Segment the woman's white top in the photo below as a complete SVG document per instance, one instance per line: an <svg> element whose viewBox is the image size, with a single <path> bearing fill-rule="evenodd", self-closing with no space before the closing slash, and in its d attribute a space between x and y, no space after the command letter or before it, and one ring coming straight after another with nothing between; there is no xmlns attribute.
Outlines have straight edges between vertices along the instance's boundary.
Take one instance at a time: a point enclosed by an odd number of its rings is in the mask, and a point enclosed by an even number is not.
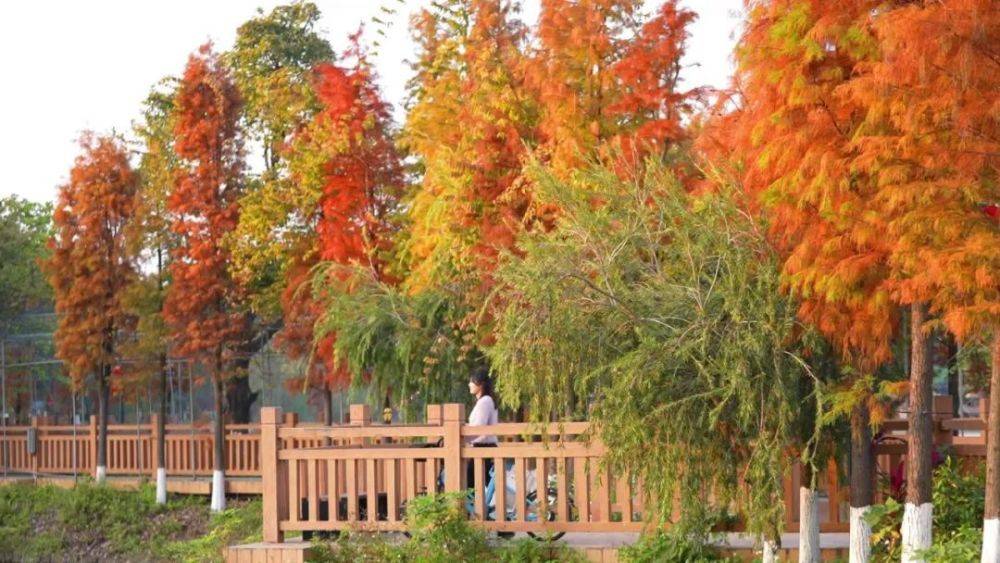
<svg viewBox="0 0 1000 563"><path fill-rule="evenodd" d="M498 411L492 397L483 394L477 401L469 416L468 426L477 426L492 425L498 423ZM477 444L482 443L497 444L497 438L493 435L481 435L473 438L470 443Z"/></svg>

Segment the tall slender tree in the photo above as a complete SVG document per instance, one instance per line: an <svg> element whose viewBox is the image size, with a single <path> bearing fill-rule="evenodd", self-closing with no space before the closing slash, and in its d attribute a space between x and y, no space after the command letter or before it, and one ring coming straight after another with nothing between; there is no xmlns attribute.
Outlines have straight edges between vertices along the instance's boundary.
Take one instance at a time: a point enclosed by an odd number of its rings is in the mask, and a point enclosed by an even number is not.
<svg viewBox="0 0 1000 563"><path fill-rule="evenodd" d="M669 0L662 3L658 10L641 28L637 36L627 44L624 55L611 68L619 82L620 99L608 109L622 120L624 152L627 156L640 157L648 153L663 156L670 148L689 137L683 119L692 112L692 103L700 89L684 91L680 88L681 62L689 34L687 28L696 18L696 13L679 7L677 0Z"/></svg>
<svg viewBox="0 0 1000 563"><path fill-rule="evenodd" d="M349 383L349 372L333 355L334 334L324 335L314 342L315 324L321 310L321 297L313 294L314 284L321 292L329 289L325 283L312 284L316 265L321 263L368 268L376 280L390 282L395 280L386 258L391 242L393 215L397 213L403 182L402 160L394 145L390 107L381 97L374 73L366 60L359 32L351 36L351 45L342 60L355 62L351 69L324 63L315 68L314 89L321 109L292 143L289 160L304 206L296 212L314 229L315 235L300 246L299 255L289 271L282 303L286 323L280 337L284 348L294 357L309 357L305 382L326 392L326 420L332 417L332 391ZM340 278L346 277L334 267L329 273Z"/></svg>
<svg viewBox="0 0 1000 563"><path fill-rule="evenodd" d="M316 28L321 14L313 2L295 1L274 8L266 13L262 10L238 28L233 49L223 55L243 99L242 124L254 150L250 157L261 164L261 173L247 173L244 193L240 199L240 220L234 233L226 240L233 256L229 267L246 294L245 306L250 314L253 337L247 340L238 361L240 371L249 371L249 359L268 343L282 325L281 294L286 289L289 270L297 264L299 250L312 235L311 226L296 213L302 198L300 187L290 176L288 144L320 108L311 84L313 65L333 60L332 47ZM235 378L227 386L227 405L235 422L249 422L251 406L256 398L247 378Z"/></svg>
<svg viewBox="0 0 1000 563"><path fill-rule="evenodd" d="M870 528L862 516L872 503L871 398L873 372L892 357L891 345L897 329L896 311L886 284L891 272L885 264L892 248L883 236L885 224L871 206L878 187L872 175L855 171L852 140L865 119L867 106L852 99L841 91L862 64L877 57L877 49L864 19L876 5L864 0L834 3L805 0L779 0L748 3L748 21L737 49L736 110L713 129L724 132L723 150L733 151L742 162L743 185L768 214L773 242L784 255L783 273L784 287L800 299L799 317L818 328L832 343L852 376L846 395L854 404L850 411L851 445L851 561L867 561L870 555Z"/></svg>
<svg viewBox="0 0 1000 563"><path fill-rule="evenodd" d="M125 294L125 306L136 319L136 335L125 344L124 352L134 361L130 366L139 378L156 385L158 435L164 436L167 422L169 331L163 316L163 307L169 281L169 263L170 249L174 242L166 199L172 188L177 162L173 149L173 133L171 119L177 80L168 78L156 85L145 100L141 121L135 125L135 131L143 147L138 169L139 183L135 213L130 223L128 235L130 251L144 272L135 278ZM166 502L167 490L165 462L166 444L161 439L154 457L157 465L156 499L161 505Z"/></svg>
<svg viewBox="0 0 1000 563"><path fill-rule="evenodd" d="M210 375L214 392L215 410L212 510L219 511L225 508L224 401L224 381L240 374L233 373L231 366L247 335L247 317L241 306L241 292L228 270L230 256L224 238L235 229L239 216L238 199L242 191L243 155L238 125L242 101L229 73L208 43L189 57L174 103L174 151L178 157L177 170L167 204L172 217L172 230L179 239L171 253L170 274L172 279L164 306L164 315L170 328L176 353L201 361Z"/></svg>
<svg viewBox="0 0 1000 563"><path fill-rule="evenodd" d="M577 2L569 0L543 0L536 32L537 46L528 62L527 78L536 94L540 108L538 132L540 148L549 162L567 172L592 156L597 147L620 132L622 120L611 109L621 102L622 92L613 68L624 56L629 40L640 32L639 0L598 0L590 2ZM674 61L663 61L668 65Z"/></svg>
<svg viewBox="0 0 1000 563"><path fill-rule="evenodd" d="M425 11L415 19L413 29L421 51L411 89L413 103L402 132L403 145L418 159L422 176L410 199L411 234L406 243L410 273L405 284L414 293L447 279L460 280L470 288L469 301L481 300L483 293L475 289L487 283L499 252L512 248L528 206L528 197L518 182L525 145L530 144L534 120L534 101L523 80L525 29L516 18L520 3L497 0L469 0L455 3L452 11Z"/></svg>
<svg viewBox="0 0 1000 563"><path fill-rule="evenodd" d="M82 154L78 156L70 173L69 182L60 188L59 199L53 216L56 232L51 242L53 254L47 264L49 278L54 290L59 321L55 337L57 355L63 360L75 388L81 389L90 375L95 376L99 409L99 432L96 465L96 480L103 483L107 472L107 426L112 374L118 359L118 345L131 322L122 305L123 292L137 274L126 243L126 227L135 210L138 177L129 164L128 151L116 138L85 133L80 140Z"/></svg>
<svg viewBox="0 0 1000 563"><path fill-rule="evenodd" d="M982 209L1000 200L1000 123L996 111L997 90L1000 86L1000 60L996 47L1000 39L1000 14L996 2L977 0L949 0L938 2L913 2L887 6L873 13L872 24L881 55L862 68L849 91L853 98L869 108L864 125L854 140L858 153L855 166L878 179L877 211L887 222L886 238L892 240L893 297L911 308L911 350L910 431L907 464L907 494L902 534L904 560L919 560L918 551L930 547L932 535L931 472L932 425L930 344L926 324L937 311L954 334L967 340L977 328L989 335L998 324L997 225ZM987 508L984 517L983 561L997 561L1000 556L1000 446L991 440L988 458ZM997 429L996 416L989 421Z"/></svg>

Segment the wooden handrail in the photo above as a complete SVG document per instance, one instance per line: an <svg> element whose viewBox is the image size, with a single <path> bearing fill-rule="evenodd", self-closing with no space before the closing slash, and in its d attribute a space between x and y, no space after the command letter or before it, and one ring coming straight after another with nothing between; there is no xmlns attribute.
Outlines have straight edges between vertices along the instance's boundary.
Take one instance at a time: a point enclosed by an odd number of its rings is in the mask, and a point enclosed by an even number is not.
<svg viewBox="0 0 1000 563"><path fill-rule="evenodd" d="M287 530L382 529L404 529L405 502L426 492L476 490L470 502L471 517L477 526L500 531L562 531L579 530L630 531L641 530L644 504L641 484L627 476L610 474L601 463L606 451L588 422L504 423L483 427L467 426L462 405L428 405L425 424L390 425L372 424L368 406L351 405L350 424L331 426L299 422L297 417L269 407L262 410L261 424L228 425L226 436L227 473L236 477L260 477L265 510L265 541L278 541ZM208 476L211 472L213 434L210 425L169 424L161 437L151 424L129 425L110 425L108 461L109 474L150 476L154 472L157 443L164 441L166 457L164 463L170 476ZM8 426L0 458L10 472L65 475L93 473L96 459L96 417L82 425L50 425L37 418L32 426ZM980 418L952 418L944 412L935 415L934 443L964 457L985 456L985 422ZM820 527L825 531L844 531L848 525L839 516L847 507L848 494L835 463L819 479L829 503ZM890 472L905 459L907 419L896 419L881 425L887 439L874 445L879 471ZM794 531L797 525L798 468L785 481L786 529ZM495 447L475 447L469 444L471 437L491 434L501 439ZM484 495L491 465L497 484L510 482L510 488L498 486L491 503ZM28 433L34 427L38 439L34 454L29 454Z"/></svg>

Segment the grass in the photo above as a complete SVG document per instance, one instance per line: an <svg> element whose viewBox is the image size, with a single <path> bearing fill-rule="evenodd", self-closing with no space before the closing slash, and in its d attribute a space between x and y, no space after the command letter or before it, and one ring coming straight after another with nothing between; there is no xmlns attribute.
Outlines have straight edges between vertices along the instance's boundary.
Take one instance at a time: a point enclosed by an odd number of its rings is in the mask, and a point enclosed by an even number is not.
<svg viewBox="0 0 1000 563"><path fill-rule="evenodd" d="M0 553L17 561L104 559L138 561L221 561L224 548L231 543L258 540L261 528L261 501L246 502L216 515L210 515L206 498L191 496L171 496L166 505L156 505L154 488L147 485L136 491L124 491L83 481L73 489L62 489L51 485L13 484L0 487Z"/></svg>

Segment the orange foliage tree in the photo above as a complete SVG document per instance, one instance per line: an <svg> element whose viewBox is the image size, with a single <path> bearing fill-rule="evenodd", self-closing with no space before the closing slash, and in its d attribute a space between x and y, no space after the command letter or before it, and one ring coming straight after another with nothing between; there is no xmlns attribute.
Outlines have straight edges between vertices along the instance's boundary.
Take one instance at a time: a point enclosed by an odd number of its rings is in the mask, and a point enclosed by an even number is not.
<svg viewBox="0 0 1000 563"><path fill-rule="evenodd" d="M445 279L460 280L472 290L469 302L481 300L483 287L489 285L489 276L501 251L511 249L528 207L528 198L518 180L526 145L532 143L535 105L523 79L523 51L526 29L515 18L517 4L493 0L470 0L456 3L453 11L423 11L414 21L414 34L421 50L410 92L414 101L402 133L403 144L419 159L422 178L411 194L410 213L413 228L407 244L409 274L406 284L410 292L418 292Z"/></svg>
<svg viewBox="0 0 1000 563"><path fill-rule="evenodd" d="M600 0L592 2L577 2L569 0L543 0L536 32L538 45L528 62L526 74L539 103L538 136L543 155L557 171L565 173L593 154L594 149L620 132L620 119L611 109L619 103L622 95L613 67L623 58L629 36L637 32L638 12L642 3L636 0ZM641 49L637 49L632 61L625 66L634 68Z"/></svg>
<svg viewBox="0 0 1000 563"><path fill-rule="evenodd" d="M224 427L223 404L225 379L235 376L227 368L248 330L246 315L239 308L240 292L228 271L229 253L223 241L236 226L239 210L236 201L242 190L243 153L238 128L241 101L230 75L207 43L190 57L175 98L174 131L174 150L178 160L174 185L167 202L177 243L171 250L170 274L173 278L165 300L163 315L170 328L176 355L192 357L204 365L212 379L215 403L215 452L213 468L218 476L225 471L223 444ZM224 509L224 499L219 482L213 482L213 510Z"/></svg>
<svg viewBox="0 0 1000 563"><path fill-rule="evenodd" d="M912 309L910 423L907 469L907 503L903 526L903 554L931 546L931 513L932 381L928 330L931 313L940 312L947 327L962 340L993 334L993 382L1000 387L1000 329L1000 295L998 289L1000 234L996 220L984 213L984 207L1000 201L1000 124L995 107L1000 84L1000 14L996 2L980 0L947 0L939 2L911 2L873 12L872 25L881 55L863 68L849 91L854 99L868 107L865 123L854 141L858 156L854 166L875 178L879 189L873 204L887 223L885 235L893 244L889 262L893 271L892 288L895 299ZM1000 558L1000 442L989 432L987 484L983 561ZM990 424L1000 431L1000 394L992 392Z"/></svg>
<svg viewBox="0 0 1000 563"><path fill-rule="evenodd" d="M705 143L712 157L719 159L724 151L733 151L743 164L734 168L741 176L742 184L768 215L773 242L784 257L783 278L785 287L800 300L799 316L828 338L853 376L842 404L850 411L852 535L866 539L866 524L860 516L873 501L870 414L873 372L892 357L891 344L897 332L896 310L885 284L891 273L885 263L892 248L883 236L885 225L880 215L872 212L872 199L877 193L877 182L868 174L855 172L856 151L851 141L863 124L868 106L854 100L843 91L859 66L878 55L868 29L857 25L875 4L867 1L832 3L809 0L781 0L748 4L749 18L737 49L736 110L705 130L718 144ZM852 543L852 558L866 559L869 548L867 539Z"/></svg>
<svg viewBox="0 0 1000 563"><path fill-rule="evenodd" d="M57 356L63 360L76 389L81 388L91 373L96 378L99 413L99 438L96 464L98 481L104 481L107 465L107 431L109 399L113 370L118 360L116 347L132 322L122 306L123 291L137 274L125 238L126 227L135 209L138 178L129 163L127 149L115 138L85 133L80 142L82 152L71 169L69 182L60 188L59 199L53 216L56 232L51 242L52 255L47 264L48 275L54 290L56 310L60 318L55 336Z"/></svg>
<svg viewBox="0 0 1000 563"><path fill-rule="evenodd" d="M288 271L286 288L281 296L285 325L280 335L281 346L293 357L308 357L307 376L302 381L327 392L326 419L332 418L330 391L349 384L349 371L336 363L333 355L334 333L313 341L315 323L321 312L320 302L314 297L311 282L316 264L322 263L367 267L378 281L394 282L384 255L391 246L392 229L390 216L396 209L403 180L402 161L393 143L390 107L382 98L360 44L360 34L354 34L344 59L356 61L352 68L320 63L314 70L314 92L320 107L316 115L293 142L290 155L292 172L311 206L300 211L315 228L315 237L301 242L299 252ZM344 277L334 269L332 275ZM320 292L326 284L319 284Z"/></svg>

